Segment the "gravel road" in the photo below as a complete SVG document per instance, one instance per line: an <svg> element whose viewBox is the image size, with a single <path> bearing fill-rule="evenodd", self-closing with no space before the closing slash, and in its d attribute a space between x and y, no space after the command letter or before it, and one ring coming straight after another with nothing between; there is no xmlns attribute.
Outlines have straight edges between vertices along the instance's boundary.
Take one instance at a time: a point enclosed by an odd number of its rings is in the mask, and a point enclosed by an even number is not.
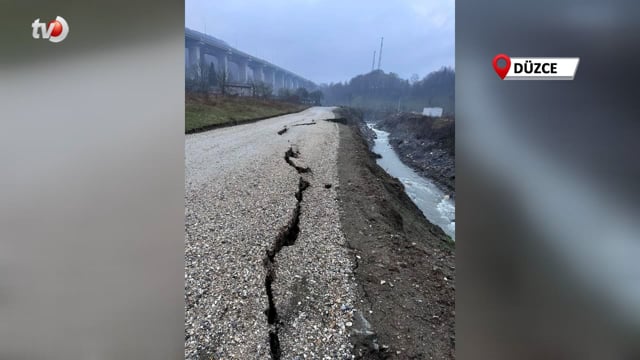
<svg viewBox="0 0 640 360"><path fill-rule="evenodd" d="M313 107L302 112L273 118L253 123L186 136L185 211L185 358L190 359L334 359L351 358L352 348L348 335L356 302L356 285L352 270L354 265L347 251L340 221L336 191L338 187L337 154L339 135L337 124L321 120L335 117L331 108Z"/></svg>

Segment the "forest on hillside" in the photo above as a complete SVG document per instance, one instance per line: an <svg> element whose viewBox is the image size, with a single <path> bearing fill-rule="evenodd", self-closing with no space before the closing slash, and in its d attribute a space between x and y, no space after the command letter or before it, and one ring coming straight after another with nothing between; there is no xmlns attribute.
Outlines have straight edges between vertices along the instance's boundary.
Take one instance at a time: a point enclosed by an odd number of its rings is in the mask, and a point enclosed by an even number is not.
<svg viewBox="0 0 640 360"><path fill-rule="evenodd" d="M394 72L386 73L381 70L375 70L363 75L359 75L346 82L341 82L321 85L321 91L324 93L324 105L342 105L371 110L414 111L421 112L424 107L443 107L445 115L453 115L455 107L455 71L449 67L444 67L436 71L430 73L421 79L416 73L409 79L402 79Z"/></svg>

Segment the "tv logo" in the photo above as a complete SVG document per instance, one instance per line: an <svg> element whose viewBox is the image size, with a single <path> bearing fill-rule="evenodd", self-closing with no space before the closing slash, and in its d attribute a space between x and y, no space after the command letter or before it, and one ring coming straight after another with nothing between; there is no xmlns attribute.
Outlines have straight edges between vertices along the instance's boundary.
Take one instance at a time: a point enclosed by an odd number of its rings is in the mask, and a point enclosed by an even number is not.
<svg viewBox="0 0 640 360"><path fill-rule="evenodd" d="M48 23L42 23L39 18L35 20L32 24L32 35L34 39L40 39L41 37L55 43L58 43L64 40L67 36L69 31L69 27L65 19L58 15L55 20L52 20Z"/></svg>

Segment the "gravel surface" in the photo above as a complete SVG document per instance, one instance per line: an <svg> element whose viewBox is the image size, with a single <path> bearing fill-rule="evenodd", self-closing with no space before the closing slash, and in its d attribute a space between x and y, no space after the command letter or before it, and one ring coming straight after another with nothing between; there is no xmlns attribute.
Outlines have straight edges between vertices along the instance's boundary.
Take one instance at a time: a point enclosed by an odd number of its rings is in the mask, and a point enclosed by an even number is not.
<svg viewBox="0 0 640 360"><path fill-rule="evenodd" d="M284 359L320 358L325 359L340 359L351 358L351 349L346 328L352 324L352 311L344 311L345 306L351 307L355 300L355 287L352 271L353 264L347 252L345 240L340 227L339 209L335 185L338 185L337 164L337 151L339 140L337 123L320 122L313 126L304 127L305 137L297 142L299 155L293 160L298 167L309 168L310 172L301 174L302 178L309 182L309 186L303 193L300 217L300 233L294 245L282 248L277 257L278 267L274 291L279 317L282 321L279 336ZM290 132L302 131L299 127L292 128Z"/></svg>
<svg viewBox="0 0 640 360"><path fill-rule="evenodd" d="M185 358L190 359L236 358L241 359L351 358L351 347L346 329L351 325L355 301L355 283L352 272L353 265L344 246L336 198L338 129L336 124L320 120L334 117L332 109L315 107L303 112L269 119L255 123L186 136L185 221ZM289 151L290 164L285 160L285 154ZM286 125L288 132L277 135ZM293 126L315 122L308 126ZM301 172L306 167L311 171Z"/></svg>

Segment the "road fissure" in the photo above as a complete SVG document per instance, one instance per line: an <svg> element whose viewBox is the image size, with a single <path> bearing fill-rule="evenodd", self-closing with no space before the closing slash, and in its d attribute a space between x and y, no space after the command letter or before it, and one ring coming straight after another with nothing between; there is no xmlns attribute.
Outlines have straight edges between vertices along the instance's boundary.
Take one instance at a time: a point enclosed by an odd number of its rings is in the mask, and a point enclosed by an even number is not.
<svg viewBox="0 0 640 360"><path fill-rule="evenodd" d="M310 186L309 182L301 177L299 177L298 188L294 195L297 201L292 216L286 225L282 227L275 239L270 249L267 250L263 262L266 273L265 278L265 285L268 301L268 307L265 312L269 326L269 343L272 360L279 360L281 357L281 352L279 334L280 321L273 291L273 283L276 278L276 266L277 268L276 255L286 246L291 246L295 244L300 232L300 217L304 191ZM291 163L289 157L297 157L299 153L290 148L285 154L285 160L300 173L301 172L296 165ZM308 170L302 172L309 172L308 168L304 168Z"/></svg>
<svg viewBox="0 0 640 360"><path fill-rule="evenodd" d="M300 123L292 125L293 126L303 126L316 125L316 122L314 121L306 123Z"/></svg>
<svg viewBox="0 0 640 360"><path fill-rule="evenodd" d="M303 167L298 165L292 160L290 159L294 158L298 158L299 154L299 152L294 150L291 146L285 153L284 157L286 162L291 166L300 174L307 173L311 172L311 169L308 167Z"/></svg>

